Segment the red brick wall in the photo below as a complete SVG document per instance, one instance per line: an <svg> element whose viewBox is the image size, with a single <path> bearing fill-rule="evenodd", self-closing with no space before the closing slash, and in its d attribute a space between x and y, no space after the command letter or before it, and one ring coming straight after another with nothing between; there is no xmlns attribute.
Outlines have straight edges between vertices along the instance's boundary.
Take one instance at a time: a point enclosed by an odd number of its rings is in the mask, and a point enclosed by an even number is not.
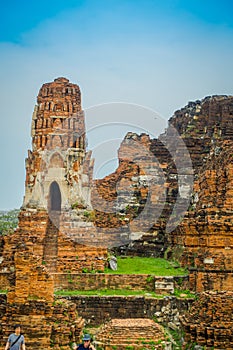
<svg viewBox="0 0 233 350"><path fill-rule="evenodd" d="M205 292L200 295L200 298L193 303L189 311L182 320L185 330L185 342L184 347L192 343L208 347L208 349L218 349L231 350L233 347L233 315L232 311L233 299L233 292Z"/></svg>

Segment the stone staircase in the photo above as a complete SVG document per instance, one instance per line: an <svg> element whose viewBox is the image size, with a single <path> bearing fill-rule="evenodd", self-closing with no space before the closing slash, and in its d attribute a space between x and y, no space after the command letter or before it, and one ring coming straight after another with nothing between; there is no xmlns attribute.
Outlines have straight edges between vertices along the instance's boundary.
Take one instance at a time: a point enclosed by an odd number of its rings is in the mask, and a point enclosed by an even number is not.
<svg viewBox="0 0 233 350"><path fill-rule="evenodd" d="M50 212L48 224L46 231L46 237L45 235L44 245L43 260L46 264L46 266L49 270L51 272L56 272L57 253L58 251L58 242L59 222L59 218L60 212L59 212L53 211L55 212Z"/></svg>
<svg viewBox="0 0 233 350"><path fill-rule="evenodd" d="M60 232L76 243L81 244L86 244L90 243L89 246L93 241L93 245L96 245L97 241L96 235L96 231L93 223L90 217L89 211L82 209L76 210L63 210L61 215L60 222Z"/></svg>
<svg viewBox="0 0 233 350"><path fill-rule="evenodd" d="M155 350L165 349L167 350L171 349L171 343L167 341L162 327L150 319L141 318L129 319L113 319L109 322L103 325L100 329L96 336L95 344L97 349L110 350L138 350L142 349Z"/></svg>
<svg viewBox="0 0 233 350"><path fill-rule="evenodd" d="M60 232L68 236L72 240L77 243L92 246L101 246L110 247L114 246L123 245L130 242L130 234L127 228L99 228L94 225L94 220L92 216L92 212L85 209L80 209L76 210L63 210L60 217L60 221L59 225L60 229Z"/></svg>

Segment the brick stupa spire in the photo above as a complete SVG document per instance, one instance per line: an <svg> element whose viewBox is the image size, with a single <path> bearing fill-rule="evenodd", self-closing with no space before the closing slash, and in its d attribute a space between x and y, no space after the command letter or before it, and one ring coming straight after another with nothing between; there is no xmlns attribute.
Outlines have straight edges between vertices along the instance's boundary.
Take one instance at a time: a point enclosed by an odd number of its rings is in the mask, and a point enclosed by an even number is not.
<svg viewBox="0 0 233 350"><path fill-rule="evenodd" d="M79 272L84 268L88 269L104 270L106 249L96 248L98 241L94 223L90 221L89 217L93 212L90 199L90 195L92 180L93 162L91 158L91 152L86 152L85 141L85 124L84 113L81 107L81 94L79 86L71 83L65 78L57 78L53 82L43 84L39 92L32 118L32 150L28 151L28 157L26 161L26 170L25 193L23 204L20 211L18 228L16 232L5 246L3 265L6 271L10 270L17 242L18 246L28 247L34 254L40 257L40 261L44 263L50 272L61 272L69 270ZM81 261L77 260L76 256L82 256Z"/></svg>
<svg viewBox="0 0 233 350"><path fill-rule="evenodd" d="M29 151L26 163L26 191L23 207L41 208L46 209L51 205L51 198L55 195L56 198L61 198L61 207L67 209L71 207L75 202L79 201L90 207L90 183L92 179L93 163L90 161L91 153L86 153L85 138L85 126L84 113L81 107L81 93L78 85L70 83L68 79L64 78L57 78L53 82L44 84L41 88L38 95L37 100L32 119L32 151ZM59 193L53 193L54 190Z"/></svg>

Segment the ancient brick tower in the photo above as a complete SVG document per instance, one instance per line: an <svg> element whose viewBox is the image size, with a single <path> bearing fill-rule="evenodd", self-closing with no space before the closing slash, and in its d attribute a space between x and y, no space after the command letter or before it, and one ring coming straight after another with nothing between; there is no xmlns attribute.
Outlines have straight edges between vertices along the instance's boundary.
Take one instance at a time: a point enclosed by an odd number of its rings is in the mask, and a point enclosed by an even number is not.
<svg viewBox="0 0 233 350"><path fill-rule="evenodd" d="M40 90L32 119L32 152L29 151L28 158L26 162L26 190L23 207L26 208L36 208L52 210L69 209L76 201L90 207L90 182L92 178L92 167L90 163L90 155L86 155L85 142L85 127L84 114L81 108L81 95L79 87L75 84L70 83L68 79L64 78L57 78L51 83L44 84Z"/></svg>
<svg viewBox="0 0 233 350"><path fill-rule="evenodd" d="M12 271L14 263L14 254L20 247L29 249L33 255L39 257L41 264L45 265L50 272L58 272L90 270L103 270L106 258L106 248L97 247L91 240L95 235L95 229L94 224L90 219L92 212L90 200L90 192L93 166L90 152L86 152L85 137L85 128L84 113L81 108L81 94L78 85L70 83L67 78L57 78L53 82L44 84L40 89L32 119L32 151L29 151L26 161L26 171L25 194L19 217L19 225L15 234L6 238L3 262L1 266L4 271Z"/></svg>
<svg viewBox="0 0 233 350"><path fill-rule="evenodd" d="M83 237L89 239L95 224L85 221L84 211L88 214L91 210L90 201L90 183L92 179L92 168L90 157L85 148L85 135L84 114L81 109L81 98L79 86L70 83L66 78L57 78L52 83L44 84L40 90L32 120L32 149L29 153L26 162L26 189L23 205L20 212L18 228L14 233L5 237L4 242L4 248L0 264L0 271L3 277L2 282L8 290L6 307L1 322L2 341L1 346L6 342L7 335L11 332L13 325L18 322L23 324L28 349L36 348L41 350L50 349L53 343L54 348L59 344L65 349L70 349L71 335L75 333L79 335L83 326L83 320L77 317L76 306L72 303L62 309L62 314L67 318L56 322L59 318L59 308L54 301L55 280L57 275L67 277L68 273L95 270L104 270L107 252L105 248L82 244L78 238ZM74 229L73 236L68 234L72 226ZM73 207L75 202L79 208L74 212ZM71 310L72 317L68 316Z"/></svg>

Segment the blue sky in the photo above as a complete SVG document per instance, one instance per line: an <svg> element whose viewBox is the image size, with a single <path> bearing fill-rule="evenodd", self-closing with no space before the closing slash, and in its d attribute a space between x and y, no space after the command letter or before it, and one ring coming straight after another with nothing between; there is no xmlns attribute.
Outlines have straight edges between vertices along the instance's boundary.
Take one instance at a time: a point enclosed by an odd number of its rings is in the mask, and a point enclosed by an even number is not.
<svg viewBox="0 0 233 350"><path fill-rule="evenodd" d="M167 120L175 110L185 105L188 101L199 99L211 94L233 94L233 2L225 0L221 1L138 0L98 0L37 1L15 0L1 3L0 38L0 90L2 135L0 139L1 165L1 184L0 209L20 207L24 192L24 181L25 177L24 160L27 155L27 150L31 148L30 129L31 117L39 88L44 82L48 82L59 76L67 76L72 82L80 84L84 109L97 104L112 102L121 102L138 104L156 111Z"/></svg>

